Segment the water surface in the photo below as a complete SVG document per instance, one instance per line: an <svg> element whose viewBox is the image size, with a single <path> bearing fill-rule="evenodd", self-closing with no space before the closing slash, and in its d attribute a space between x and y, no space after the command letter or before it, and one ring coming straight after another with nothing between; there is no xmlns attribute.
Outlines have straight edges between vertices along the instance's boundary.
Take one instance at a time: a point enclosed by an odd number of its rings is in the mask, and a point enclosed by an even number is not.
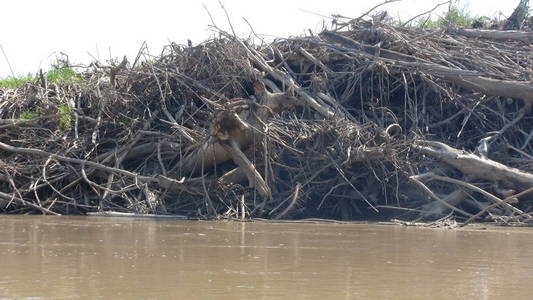
<svg viewBox="0 0 533 300"><path fill-rule="evenodd" d="M533 299L533 229L443 230L379 225L351 224L242 223L226 222L162 221L117 218L9 216L0 216L0 299L265 299Z"/></svg>

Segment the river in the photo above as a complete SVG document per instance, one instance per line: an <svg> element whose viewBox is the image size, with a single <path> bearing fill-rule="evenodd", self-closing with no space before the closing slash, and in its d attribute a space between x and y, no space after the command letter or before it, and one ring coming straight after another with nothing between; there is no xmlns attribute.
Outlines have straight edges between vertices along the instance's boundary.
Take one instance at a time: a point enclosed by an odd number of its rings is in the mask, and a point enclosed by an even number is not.
<svg viewBox="0 0 533 300"><path fill-rule="evenodd" d="M470 229L448 230L365 224L322 224L294 223L178 221L95 217L0 216L0 299L230 299L505 299L531 299L533 292L533 228L502 228L474 226Z"/></svg>

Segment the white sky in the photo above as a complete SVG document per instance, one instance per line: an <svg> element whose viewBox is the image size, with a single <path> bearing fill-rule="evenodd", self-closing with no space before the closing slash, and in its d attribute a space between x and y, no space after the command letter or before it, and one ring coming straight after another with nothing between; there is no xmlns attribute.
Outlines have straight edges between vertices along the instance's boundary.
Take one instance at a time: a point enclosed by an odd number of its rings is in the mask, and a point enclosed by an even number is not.
<svg viewBox="0 0 533 300"><path fill-rule="evenodd" d="M189 37L195 45L210 37L212 33L208 28L211 22L203 6L207 7L213 16L217 25L229 30L225 16L217 0L193 1L139 0L3 0L0 4L0 43L6 54L16 75L37 72L39 68L48 69L50 60L54 60L59 52L67 53L71 62L88 64L96 58L105 63L111 57L120 57L127 55L131 62L143 42L147 41L151 55L159 53L163 46L173 41L179 44L186 44ZM317 30L321 28L322 18L306 11L324 15L339 14L357 18L361 13L384 0L266 0L260 1L222 0L239 35L244 36L250 33L249 27L242 18L246 18L252 25L256 33L283 37L302 34L308 29ZM474 15L496 16L500 12L508 16L519 1L483 0L461 0L458 6L465 7ZM395 16L400 16L403 20L428 10L444 0L404 0L381 7ZM10 76L11 72L0 50L0 78Z"/></svg>

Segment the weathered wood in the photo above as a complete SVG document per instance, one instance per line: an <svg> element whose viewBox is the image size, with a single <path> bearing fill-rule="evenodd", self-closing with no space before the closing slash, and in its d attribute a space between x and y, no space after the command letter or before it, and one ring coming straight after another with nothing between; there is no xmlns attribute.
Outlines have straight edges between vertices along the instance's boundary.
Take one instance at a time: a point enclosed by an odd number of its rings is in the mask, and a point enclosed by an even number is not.
<svg viewBox="0 0 533 300"><path fill-rule="evenodd" d="M494 96L501 96L521 99L528 105L532 105L533 101L533 82L521 81L500 80L487 77L476 71L471 71L452 68L433 63L405 54L390 50L382 49L374 46L364 45L349 38L336 33L324 32L323 35L327 38L331 40L342 44L367 55L379 58L399 66L418 69L454 83L462 87Z"/></svg>
<svg viewBox="0 0 533 300"><path fill-rule="evenodd" d="M474 154L453 148L441 142L429 141L418 141L413 147L420 151L452 166L459 170L464 174L474 178L483 179L501 183L508 187L518 189L525 189L533 187L533 174L514 168L509 167L505 165L489 159L484 159Z"/></svg>
<svg viewBox="0 0 533 300"><path fill-rule="evenodd" d="M491 30L469 29L457 29L456 32L460 34L468 37L479 38L484 38L496 40L517 40L522 41L528 43L533 43L533 32L515 31L507 31Z"/></svg>
<svg viewBox="0 0 533 300"><path fill-rule="evenodd" d="M162 219L171 219L169 220L178 219L188 219L187 216L181 215L164 215L148 214L130 213L110 211L105 211L101 212L90 212L86 213L87 216L100 217L116 217L139 218Z"/></svg>
<svg viewBox="0 0 533 300"><path fill-rule="evenodd" d="M191 172L195 173L200 171L202 167L209 168L215 165L232 159L232 155L227 151L228 149L220 142L231 140L243 151L253 144L255 138L264 134L264 127L268 119L281 112L303 104L301 100L287 93L278 92L274 93L269 92L262 83L256 82L254 85L255 96L258 101L257 103L250 102L248 106L242 111L237 111L233 108L227 108L219 112L216 116L211 125L210 139L197 147L198 148L180 161L180 168L185 172Z"/></svg>
<svg viewBox="0 0 533 300"><path fill-rule="evenodd" d="M246 156L241 150L236 142L230 139L227 143L223 143L223 145L226 150L231 156L233 161L239 166L239 170L246 174L247 178L248 178L249 186L255 188L259 193L263 199L269 199L272 197L271 190L253 164Z"/></svg>
<svg viewBox="0 0 533 300"><path fill-rule="evenodd" d="M60 161L79 165L88 166L100 170L125 176L141 182L158 184L162 187L167 188L176 189L194 194L197 194L197 192L184 186L184 179L178 180L161 175L153 176L144 176L137 173L122 169L110 167L102 164L91 161L68 157L48 152L38 149L17 147L0 142L0 149L11 152L32 155L51 158Z"/></svg>

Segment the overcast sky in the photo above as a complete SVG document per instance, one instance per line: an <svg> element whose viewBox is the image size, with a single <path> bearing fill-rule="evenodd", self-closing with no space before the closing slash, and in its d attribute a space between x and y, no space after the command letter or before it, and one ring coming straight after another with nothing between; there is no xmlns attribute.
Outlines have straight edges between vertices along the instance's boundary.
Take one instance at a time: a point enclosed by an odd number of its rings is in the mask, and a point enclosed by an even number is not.
<svg viewBox="0 0 533 300"><path fill-rule="evenodd" d="M2 13L0 17L0 43L16 75L37 72L39 68L48 69L50 61L55 59L57 54L61 52L68 54L71 62L87 64L96 59L104 62L111 57L121 57L127 54L131 61L144 41L148 43L150 54L158 54L170 40L185 45L190 38L196 45L213 35L208 26L211 22L203 4L207 7L219 27L229 30L226 18L217 0L190 1L144 0L140 1L134 0L125 1L119 0L4 0L0 5ZM322 17L315 14L327 15L338 14L355 18L382 0L266 0L262 1L222 0L239 35L245 36L250 33L249 27L242 18L246 18L252 25L256 33L281 37L303 34L306 29L318 30L322 27ZM464 0L459 2L459 6L466 7L474 15L496 16L500 12L508 16L519 1L481 0ZM412 16L428 10L444 0L404 0L384 6L393 16L399 16L404 20ZM3 53L0 50L0 77L10 76L11 72Z"/></svg>

